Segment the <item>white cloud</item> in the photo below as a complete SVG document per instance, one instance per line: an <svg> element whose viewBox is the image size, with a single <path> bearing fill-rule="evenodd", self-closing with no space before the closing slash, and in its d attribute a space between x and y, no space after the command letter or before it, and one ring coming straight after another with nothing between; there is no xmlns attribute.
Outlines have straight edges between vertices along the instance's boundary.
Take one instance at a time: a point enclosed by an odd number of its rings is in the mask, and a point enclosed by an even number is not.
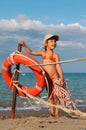
<svg viewBox="0 0 86 130"><path fill-rule="evenodd" d="M4 31L8 30L9 31L14 30L12 29L17 29L18 28L18 24L15 19L5 20L7 19L4 19L0 20L0 29Z"/></svg>
<svg viewBox="0 0 86 130"><path fill-rule="evenodd" d="M74 47L75 49L75 47L79 48L86 49L86 44L84 44L79 42L69 41L60 42L62 41L58 42L58 45L64 47Z"/></svg>
<svg viewBox="0 0 86 130"><path fill-rule="evenodd" d="M83 26L78 23L74 23L65 25L64 23L59 24L55 25L56 24L52 24L46 25L48 24L43 24L42 22L37 20L31 19L23 15L20 15L14 19L1 19L0 22L0 52L1 56L0 59L0 63L2 63L4 58L8 56L11 53L17 49L17 45L20 39L24 39L25 41L28 45L32 49L38 50L42 43L44 36L45 35L49 33L56 34L58 34L60 37L60 41L58 41L59 49L57 47L56 51L59 52L62 57L62 59L67 59L78 57L85 57L86 53L86 26ZM72 66L71 67L72 69Z"/></svg>
<svg viewBox="0 0 86 130"><path fill-rule="evenodd" d="M32 48L37 47L42 43L44 36L45 35L49 33L57 34L61 36L60 37L59 46L66 48L68 47L69 48L73 47L73 48L86 49L86 26L83 26L78 23L73 23L65 25L64 23L60 23L59 25L51 24L50 25L44 24L40 21L32 19L29 18L23 15L20 15L13 19L1 19L0 22L0 48L1 46L4 50L4 46L7 46L9 49L9 45L13 45L11 46L15 47L14 43L18 42L19 40L23 38L29 45L30 43Z"/></svg>
<svg viewBox="0 0 86 130"><path fill-rule="evenodd" d="M24 29L25 30L30 29L34 29L42 27L42 23L40 21L34 20L29 19L23 15L19 15L16 19L11 19L9 20L5 19L1 19L0 22L0 29L4 31L12 31L20 29Z"/></svg>

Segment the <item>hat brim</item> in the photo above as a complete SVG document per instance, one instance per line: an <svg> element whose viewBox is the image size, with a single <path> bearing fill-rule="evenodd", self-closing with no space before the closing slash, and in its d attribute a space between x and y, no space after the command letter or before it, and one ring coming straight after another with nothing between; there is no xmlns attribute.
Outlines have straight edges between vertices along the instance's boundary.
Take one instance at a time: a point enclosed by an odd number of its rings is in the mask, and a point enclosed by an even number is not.
<svg viewBox="0 0 86 130"><path fill-rule="evenodd" d="M47 40L51 39L55 39L57 42L59 40L59 36L58 35L54 35L50 34L48 35L46 35L44 39L44 43L43 41L44 47L45 45Z"/></svg>
<svg viewBox="0 0 86 130"><path fill-rule="evenodd" d="M57 42L59 40L59 36L58 35L54 35L47 39L47 40L51 39L55 39Z"/></svg>

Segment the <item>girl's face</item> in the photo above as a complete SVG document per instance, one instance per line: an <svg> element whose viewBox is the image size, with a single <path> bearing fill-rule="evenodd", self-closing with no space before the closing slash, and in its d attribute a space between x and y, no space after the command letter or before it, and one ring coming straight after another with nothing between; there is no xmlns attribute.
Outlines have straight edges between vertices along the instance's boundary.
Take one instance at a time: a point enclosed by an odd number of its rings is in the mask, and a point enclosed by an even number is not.
<svg viewBox="0 0 86 130"><path fill-rule="evenodd" d="M51 50L53 50L56 46L56 40L54 39L50 39L48 40L47 41L47 46L46 47Z"/></svg>

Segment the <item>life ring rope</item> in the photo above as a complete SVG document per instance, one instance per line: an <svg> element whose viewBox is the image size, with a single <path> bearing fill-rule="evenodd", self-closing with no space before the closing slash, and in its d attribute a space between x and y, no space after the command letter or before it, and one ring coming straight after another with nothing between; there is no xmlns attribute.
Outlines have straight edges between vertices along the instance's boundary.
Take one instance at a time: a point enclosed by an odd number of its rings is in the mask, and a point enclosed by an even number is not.
<svg viewBox="0 0 86 130"><path fill-rule="evenodd" d="M8 68L3 65L2 64L2 69L6 70L7 71L11 69L9 68Z"/></svg>
<svg viewBox="0 0 86 130"><path fill-rule="evenodd" d="M32 57L25 54L19 53L20 54L16 53L13 52L9 57L7 57L3 63L2 68L2 73L3 77L5 80L8 87L13 91L13 86L14 88L13 84L14 80L14 75L12 75L11 68L12 65L19 64L23 64L24 66L28 66L30 64L36 64L39 62ZM21 88L25 90L27 88L27 92L33 95L34 96L36 96L40 94L44 88L47 83L48 86L48 83L47 78L46 78L44 69L40 66L38 67L29 67L34 73L36 77L36 85L34 87L30 88L28 88L25 86L23 86L19 84ZM24 94L20 94L22 93L20 92L17 93L21 96L25 96ZM17 71L20 73L20 71L18 70L14 70Z"/></svg>

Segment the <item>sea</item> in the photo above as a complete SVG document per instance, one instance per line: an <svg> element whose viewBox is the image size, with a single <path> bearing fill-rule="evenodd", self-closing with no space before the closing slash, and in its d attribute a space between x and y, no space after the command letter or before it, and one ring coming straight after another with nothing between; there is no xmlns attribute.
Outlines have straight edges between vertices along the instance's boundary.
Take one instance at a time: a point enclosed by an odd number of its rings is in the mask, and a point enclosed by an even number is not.
<svg viewBox="0 0 86 130"><path fill-rule="evenodd" d="M86 109L86 73L64 73L64 76L67 81L68 81L70 93L71 93L71 97L74 101L76 103L77 107L84 108ZM2 79L2 75L0 72L0 111L6 111L11 110L13 95L13 93L6 84L3 78ZM47 108L50 107L37 100L34 100L27 97L21 97L18 95L17 94L16 103L16 109L19 110L27 110L32 109L37 110L43 108ZM36 78L33 73L29 72L31 73L24 73L19 75L19 82L23 85L28 86L26 87L31 87L35 86L36 82ZM48 94L46 90L46 88L44 88L44 89L41 93L41 94L37 96L38 99L43 98L41 99L47 101L48 99Z"/></svg>

